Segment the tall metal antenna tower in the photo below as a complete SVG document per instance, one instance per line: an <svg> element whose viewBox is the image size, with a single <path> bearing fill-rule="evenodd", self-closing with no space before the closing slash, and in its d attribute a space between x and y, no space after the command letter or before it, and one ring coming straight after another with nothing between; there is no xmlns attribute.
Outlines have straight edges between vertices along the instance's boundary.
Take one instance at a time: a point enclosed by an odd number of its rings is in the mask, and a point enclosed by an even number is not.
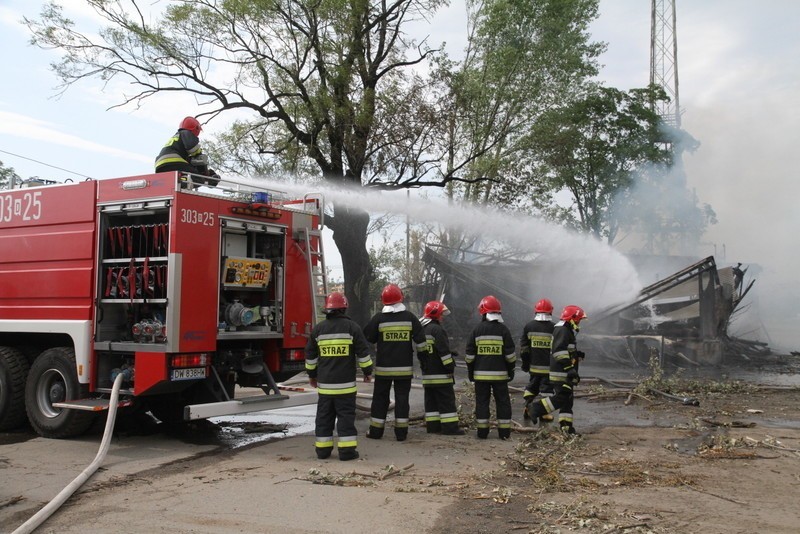
<svg viewBox="0 0 800 534"><path fill-rule="evenodd" d="M681 118L679 94L677 44L675 0L651 0L651 34L650 57L650 84L658 85L664 89L670 98L670 102L656 102L656 110L666 123L676 128L681 128Z"/></svg>

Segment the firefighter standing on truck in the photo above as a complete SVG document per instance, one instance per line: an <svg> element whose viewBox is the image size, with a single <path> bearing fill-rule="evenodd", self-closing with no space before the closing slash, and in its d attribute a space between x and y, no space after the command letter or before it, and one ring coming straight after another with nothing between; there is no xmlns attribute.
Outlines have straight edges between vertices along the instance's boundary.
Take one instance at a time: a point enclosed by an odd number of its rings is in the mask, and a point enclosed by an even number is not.
<svg viewBox="0 0 800 534"><path fill-rule="evenodd" d="M576 333L580 327L580 322L587 317L583 309L574 305L568 305L563 310L559 322L555 325L551 353L549 379L554 388L554 395L550 398L544 398L532 405L530 412L531 419L535 422L544 415L559 409L559 424L562 431L568 434L576 434L573 423L573 410L574 394L573 389L580 381L578 370L579 363L584 357L584 353L577 350L576 341Z"/></svg>
<svg viewBox="0 0 800 534"><path fill-rule="evenodd" d="M200 146L199 137L202 128L198 120L193 117L186 117L181 122L178 130L166 143L158 155L155 162L155 172L178 171L205 176L205 182L209 185L216 185L220 179L216 172L208 168L208 161Z"/></svg>
<svg viewBox="0 0 800 534"><path fill-rule="evenodd" d="M402 290L396 284L389 284L383 288L381 297L383 305L382 311L373 316L363 330L368 342L376 344L375 380L371 410L371 420L367 438L382 439L390 401L390 390L394 385L395 403L395 419L394 428L395 436L398 441L403 441L407 438L410 412L409 397L413 372L413 358L415 349L421 362L427 349L426 337L421 324L417 317L404 307Z"/></svg>
<svg viewBox="0 0 800 534"><path fill-rule="evenodd" d="M455 366L454 353L451 352L447 333L441 324L442 318L450 313L447 307L441 301L430 301L425 306L422 321L428 347L427 354L422 356L420 361L424 391L424 402L426 429L428 433L441 433L447 435L463 435L466 433L458 427L459 420L456 404L453 375Z"/></svg>
<svg viewBox="0 0 800 534"><path fill-rule="evenodd" d="M528 419L530 405L543 390L551 387L547 383L549 373L551 348L554 326L552 319L553 304L549 299L543 298L537 302L534 308L535 315L533 319L525 325L520 340L520 353L522 364L522 371L529 373L530 378L522 398L525 402L524 417ZM545 415L541 419L548 418L552 421L552 417Z"/></svg>
<svg viewBox="0 0 800 534"><path fill-rule="evenodd" d="M315 424L315 448L318 459L330 458L334 444L333 432L336 425L339 459L345 461L357 459L359 455L357 450L356 409L356 365L361 368L365 382L369 382L373 367L369 346L358 324L345 316L348 302L342 293L334 292L327 296L325 303L326 319L317 324L311 332L305 351L306 361L305 365L311 386L318 389L318 400Z"/></svg>
<svg viewBox="0 0 800 534"><path fill-rule="evenodd" d="M500 439L506 439L510 437L512 410L508 382L513 380L516 359L514 342L509 330L503 322L501 311L501 304L495 296L486 296L481 300L478 308L483 320L476 326L467 342L465 359L467 364L469 381L474 382L475 392L475 412L478 438L487 439L489 432L490 401L493 394L495 400L498 431Z"/></svg>

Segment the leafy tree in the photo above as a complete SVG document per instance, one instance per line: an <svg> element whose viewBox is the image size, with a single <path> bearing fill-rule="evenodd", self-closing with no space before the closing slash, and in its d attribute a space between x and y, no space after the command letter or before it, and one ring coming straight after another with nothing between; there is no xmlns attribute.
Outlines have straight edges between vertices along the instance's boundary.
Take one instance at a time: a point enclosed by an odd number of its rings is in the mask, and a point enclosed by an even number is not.
<svg viewBox="0 0 800 534"><path fill-rule="evenodd" d="M1 160L0 163L0 189L7 189L11 187L11 183L12 179L15 181L20 180L20 178L12 167L6 167Z"/></svg>
<svg viewBox="0 0 800 534"><path fill-rule="evenodd" d="M625 211L615 208L635 199L625 193L630 191L636 171L648 166L669 165L672 161L673 153L662 129L659 116L652 106L653 102L667 98L663 90L654 86L625 92L614 88L595 86L583 96L567 105L543 113L531 135L530 142L538 162L535 174L546 178L554 191L563 190L569 193L572 205L569 209L554 213L567 224L613 244L622 225L632 222L621 217Z"/></svg>
<svg viewBox="0 0 800 534"><path fill-rule="evenodd" d="M597 0L472 0L467 3L469 14L469 42L462 59L455 60L444 56L436 57L429 87L421 95L423 105L398 107L402 112L400 121L408 127L389 143L391 150L383 151L380 173L393 176L393 184L444 185L447 196L454 201L501 204L512 207L522 190L529 199L532 188L540 192L540 210L551 201L547 182L530 174L528 135L541 112L558 105L566 105L597 70L596 59L604 48L603 44L589 41L588 26L597 15ZM431 237L450 250L470 247L475 237L458 231L445 231Z"/></svg>

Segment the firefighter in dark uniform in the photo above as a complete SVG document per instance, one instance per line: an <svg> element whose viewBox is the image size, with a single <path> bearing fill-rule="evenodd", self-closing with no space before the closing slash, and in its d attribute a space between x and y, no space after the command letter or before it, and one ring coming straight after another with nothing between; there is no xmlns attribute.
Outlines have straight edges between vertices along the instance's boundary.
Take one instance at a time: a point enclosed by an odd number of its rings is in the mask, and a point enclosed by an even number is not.
<svg viewBox="0 0 800 534"><path fill-rule="evenodd" d="M578 372L579 363L584 357L584 353L576 349L576 333L579 329L580 322L587 317L582 308L574 305L568 305L563 310L559 321L554 328L550 362L549 380L553 384L554 392L552 397L542 399L531 406L530 413L531 419L535 422L544 415L559 409L559 424L562 431L568 434L575 434L572 411L574 399L573 387L581 381Z"/></svg>
<svg viewBox="0 0 800 534"><path fill-rule="evenodd" d="M369 382L373 367L370 348L359 325L345 315L349 303L343 294L335 292L327 296L325 303L326 319L317 324L312 331L305 349L306 361L305 366L309 376L311 386L318 389L318 400L315 424L315 447L318 459L326 459L331 455L334 444L333 434L335 425L337 430L339 459L343 461L357 459L359 455L357 450L356 409L356 366L360 367L364 376L364 382Z"/></svg>
<svg viewBox="0 0 800 534"><path fill-rule="evenodd" d="M441 324L442 318L450 313L447 307L441 301L431 301L426 304L421 322L423 326L427 341L428 351L420 361L422 373L422 381L424 389L424 402L426 429L428 433L441 433L447 435L463 435L466 433L458 427L459 420L456 404L453 375L455 366L454 358L449 346L449 342L447 333Z"/></svg>
<svg viewBox="0 0 800 534"><path fill-rule="evenodd" d="M158 155L155 162L155 172L178 171L205 176L204 182L212 186L218 184L220 177L213 170L208 168L208 161L200 146L199 137L202 127L195 117L186 117L182 121L177 132L166 143Z"/></svg>
<svg viewBox="0 0 800 534"><path fill-rule="evenodd" d="M375 378L371 411L371 423L366 437L379 440L383 435L390 401L390 390L394 385L395 403L395 419L394 428L395 436L398 441L403 441L407 438L410 412L409 397L413 372L414 351L417 350L417 357L421 360L428 347L422 325L415 315L404 307L402 290L396 284L389 284L383 289L381 297L384 309L373 317L363 329L368 342L376 344Z"/></svg>
<svg viewBox="0 0 800 534"><path fill-rule="evenodd" d="M520 353L522 364L522 371L529 373L530 378L523 395L525 403L524 417L529 419L529 407L536 397L551 387L547 383L549 373L551 348L554 326L552 319L553 304L549 299L545 298L538 301L534 307L535 317L525 325L520 340ZM544 415L542 419L548 418L553 419L548 415Z"/></svg>
<svg viewBox="0 0 800 534"><path fill-rule="evenodd" d="M467 342L465 359L467 364L469 380L475 384L475 412L478 438L487 439L489 432L490 401L493 394L495 400L498 431L500 439L510 438L512 407L507 383L513 379L516 359L514 342L509 330L503 322L500 301L495 296L487 296L480 301L479 310L482 320L473 331Z"/></svg>

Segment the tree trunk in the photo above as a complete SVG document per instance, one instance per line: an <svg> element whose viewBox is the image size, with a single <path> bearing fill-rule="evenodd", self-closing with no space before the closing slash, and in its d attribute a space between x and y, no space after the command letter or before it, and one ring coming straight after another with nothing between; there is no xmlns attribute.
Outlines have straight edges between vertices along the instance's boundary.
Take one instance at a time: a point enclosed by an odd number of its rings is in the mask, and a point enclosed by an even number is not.
<svg viewBox="0 0 800 534"><path fill-rule="evenodd" d="M338 205L334 205L334 216L326 221L333 232L333 238L342 260L345 284L345 294L349 302L348 316L363 326L370 319L370 305L373 297L369 293L369 285L372 275L372 271L366 244L369 215L365 210Z"/></svg>

